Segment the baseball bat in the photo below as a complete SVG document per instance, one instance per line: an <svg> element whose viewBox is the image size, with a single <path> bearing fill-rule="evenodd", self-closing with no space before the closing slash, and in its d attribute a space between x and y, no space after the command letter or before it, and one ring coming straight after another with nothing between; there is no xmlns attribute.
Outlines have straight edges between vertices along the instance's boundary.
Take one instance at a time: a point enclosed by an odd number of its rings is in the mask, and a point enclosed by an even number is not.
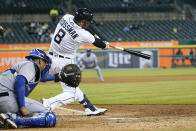
<svg viewBox="0 0 196 131"><path fill-rule="evenodd" d="M128 49L125 49L121 47L110 45L109 44L110 47L121 50L130 54L133 55L147 59L150 59L151 57L152 56L144 53L139 52L141 51L136 51ZM95 37L100 39L100 37L96 34L91 32L94 36Z"/></svg>
<svg viewBox="0 0 196 131"><path fill-rule="evenodd" d="M128 49L125 49L121 47L110 45L110 47L121 50L130 54L133 55L147 59L150 59L151 57L151 55L143 53L139 52L141 51L136 51Z"/></svg>

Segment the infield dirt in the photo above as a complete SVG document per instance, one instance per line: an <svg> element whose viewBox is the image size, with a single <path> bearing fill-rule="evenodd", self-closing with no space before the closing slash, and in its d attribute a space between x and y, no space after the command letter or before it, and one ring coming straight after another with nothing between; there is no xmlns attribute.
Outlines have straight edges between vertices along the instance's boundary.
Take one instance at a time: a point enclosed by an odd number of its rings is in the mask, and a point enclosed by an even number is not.
<svg viewBox="0 0 196 131"><path fill-rule="evenodd" d="M151 131L164 130L174 130L178 131L181 130L185 130L196 129L196 105L104 105L98 107L104 107L108 109L108 112L101 116L82 116L78 114L71 112L66 112L69 113L63 116L60 116L59 122L57 125L56 129L80 131L90 131L94 130L99 131L97 130L110 131L126 131L147 130ZM81 110L81 107L78 105L72 105L67 107L73 109ZM54 112L62 114L62 111L57 110Z"/></svg>

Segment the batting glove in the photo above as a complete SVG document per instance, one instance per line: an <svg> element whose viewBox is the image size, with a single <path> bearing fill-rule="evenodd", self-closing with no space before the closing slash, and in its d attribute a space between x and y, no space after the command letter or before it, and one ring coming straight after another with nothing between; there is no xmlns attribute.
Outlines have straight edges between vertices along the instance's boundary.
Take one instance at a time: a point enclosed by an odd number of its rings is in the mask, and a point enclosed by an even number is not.
<svg viewBox="0 0 196 131"><path fill-rule="evenodd" d="M99 39L101 38L96 34L94 34L94 38L95 37Z"/></svg>
<svg viewBox="0 0 196 131"><path fill-rule="evenodd" d="M109 46L109 42L105 41L104 42L106 45L107 46L103 49L107 49L111 46Z"/></svg>

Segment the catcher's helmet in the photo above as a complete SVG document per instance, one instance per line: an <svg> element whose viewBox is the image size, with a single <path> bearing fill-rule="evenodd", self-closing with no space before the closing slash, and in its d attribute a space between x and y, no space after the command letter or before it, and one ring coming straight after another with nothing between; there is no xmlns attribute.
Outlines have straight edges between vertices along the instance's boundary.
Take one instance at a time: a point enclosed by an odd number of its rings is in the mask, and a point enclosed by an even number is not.
<svg viewBox="0 0 196 131"><path fill-rule="evenodd" d="M29 55L24 58L30 59L31 58L43 59L47 64L51 64L51 59L48 57L44 51L36 48L34 48L29 54Z"/></svg>
<svg viewBox="0 0 196 131"><path fill-rule="evenodd" d="M95 23L95 21L93 19L93 12L90 10L86 8L81 8L77 9L74 16L74 20L77 21L85 20L90 22L91 23Z"/></svg>

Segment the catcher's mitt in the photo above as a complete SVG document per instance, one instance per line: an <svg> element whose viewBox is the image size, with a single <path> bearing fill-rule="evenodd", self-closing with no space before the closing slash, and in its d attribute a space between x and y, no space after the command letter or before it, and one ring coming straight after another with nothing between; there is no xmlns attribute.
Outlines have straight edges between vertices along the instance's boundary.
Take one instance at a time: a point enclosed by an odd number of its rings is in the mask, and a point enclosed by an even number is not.
<svg viewBox="0 0 196 131"><path fill-rule="evenodd" d="M76 87L80 84L81 78L81 72L78 66L74 64L71 64L64 66L61 71L60 73L55 74L55 81L58 82L60 81L63 82L72 87Z"/></svg>
<svg viewBox="0 0 196 131"><path fill-rule="evenodd" d="M0 37L2 37L4 32L4 28L0 25Z"/></svg>

